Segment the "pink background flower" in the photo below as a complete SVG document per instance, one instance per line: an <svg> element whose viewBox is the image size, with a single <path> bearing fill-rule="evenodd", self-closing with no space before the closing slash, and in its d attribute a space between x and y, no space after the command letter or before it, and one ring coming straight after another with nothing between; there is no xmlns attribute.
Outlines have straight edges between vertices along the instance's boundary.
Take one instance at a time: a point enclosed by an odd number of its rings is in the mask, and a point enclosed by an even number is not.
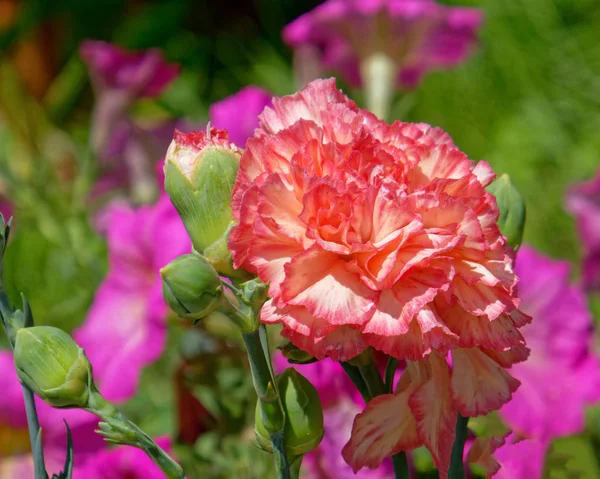
<svg viewBox="0 0 600 479"><path fill-rule="evenodd" d="M114 205L106 217L109 258L109 271L97 292L84 324L74 332L74 337L90 358L99 381L100 390L110 401L121 401L130 397L135 393L142 368L157 359L162 354L165 344L167 307L163 299L159 270L172 259L191 250L191 245L184 227L168 197L164 194L156 204L135 209L125 205Z"/></svg>
<svg viewBox="0 0 600 479"><path fill-rule="evenodd" d="M318 50L323 68L341 73L350 84L360 85L359 62L374 53L381 52L392 58L398 66L398 82L406 87L415 87L425 74L434 69L452 67L464 61L471 52L476 42L477 31L482 21L482 12L472 8L450 7L439 4L432 0L328 0L289 24L283 31L284 41L294 48L311 47Z"/></svg>
<svg viewBox="0 0 600 479"><path fill-rule="evenodd" d="M258 116L267 105L268 107L271 103L272 94L261 88L251 85L241 89L240 91L224 99L214 103L210 107L209 114L212 126L218 129L224 129L228 130L230 141L236 144L238 147L243 148L247 139L253 135L254 131L258 126Z"/></svg>

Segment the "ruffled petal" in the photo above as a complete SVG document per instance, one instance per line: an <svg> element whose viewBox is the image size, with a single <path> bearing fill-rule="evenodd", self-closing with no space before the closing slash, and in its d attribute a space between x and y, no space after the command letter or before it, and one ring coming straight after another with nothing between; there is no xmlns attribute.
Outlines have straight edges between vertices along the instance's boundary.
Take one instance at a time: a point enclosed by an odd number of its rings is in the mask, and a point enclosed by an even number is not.
<svg viewBox="0 0 600 479"><path fill-rule="evenodd" d="M432 353L424 361L429 379L412 394L409 399L409 404L416 422L416 426L419 438L431 453L441 478L447 478L452 448L454 443L457 412L452 403L449 392L450 384L450 371L445 359L436 353Z"/></svg>
<svg viewBox="0 0 600 479"><path fill-rule="evenodd" d="M452 351L452 358L453 364L451 384L451 395L455 406L464 417L473 417L487 414L492 411L498 409L509 401L521 383L509 374L496 362L478 348L463 349L459 348Z"/></svg>
<svg viewBox="0 0 600 479"><path fill-rule="evenodd" d="M281 286L282 294L278 301L292 305L303 306L316 316L322 318L335 325L352 324L363 324L371 317L375 309L375 304L378 294L366 286L355 271L351 271L349 264L342 260L338 259L337 255L317 249L311 249L298 256L285 266L286 278Z"/></svg>

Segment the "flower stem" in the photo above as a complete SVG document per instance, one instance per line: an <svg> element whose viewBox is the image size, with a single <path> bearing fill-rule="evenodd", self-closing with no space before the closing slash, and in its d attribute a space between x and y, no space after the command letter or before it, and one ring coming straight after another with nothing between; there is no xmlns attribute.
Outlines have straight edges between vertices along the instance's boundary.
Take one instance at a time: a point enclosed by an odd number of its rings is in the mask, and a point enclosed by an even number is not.
<svg viewBox="0 0 600 479"><path fill-rule="evenodd" d="M354 366L347 362L339 362L348 376L357 388L363 399L366 404L371 398L366 384L362 376L358 367Z"/></svg>
<svg viewBox="0 0 600 479"><path fill-rule="evenodd" d="M394 381L395 373L397 369L398 361L396 358L390 356L386 367L385 376L385 387L387 393L392 393L394 386Z"/></svg>
<svg viewBox="0 0 600 479"><path fill-rule="evenodd" d="M285 415L278 393L277 386L271 367L268 354L265 334L260 328L254 331L244 332L242 334L246 347L255 390L260 401L265 428L269 433L274 456L276 471L278 479L291 479L290 465L286 455L283 434L285 422Z"/></svg>
<svg viewBox="0 0 600 479"><path fill-rule="evenodd" d="M380 395L385 394L386 390L382 378L378 369L374 361L369 361L367 364L359 366L359 370L367 386L369 393L371 399L375 397Z"/></svg>
<svg viewBox="0 0 600 479"><path fill-rule="evenodd" d="M468 417L464 417L459 414L457 420L455 441L452 449L450 469L449 470L449 479L465 479L465 474L463 460L463 451L467 436L467 431Z"/></svg>
<svg viewBox="0 0 600 479"><path fill-rule="evenodd" d="M185 479L184 473L180 465L171 458L161 447L156 444L152 438L127 418L110 403L103 398L97 391L91 392L86 410L102 418L104 422L99 424L101 431L96 431L101 434L110 442L116 444L127 445L141 449L157 464L164 473L168 479Z"/></svg>
<svg viewBox="0 0 600 479"><path fill-rule="evenodd" d="M396 88L396 79L398 68L395 62L386 54L382 52L375 52L362 60L360 64L360 71L364 86L364 90L366 107L380 119L387 122L394 95Z"/></svg>
<svg viewBox="0 0 600 479"><path fill-rule="evenodd" d="M39 422L33 393L25 384L21 383L23 397L25 405L27 422L31 448L34 459L34 475L35 479L47 479L48 475L45 469L45 464L41 442L37 439L40 432ZM0 314L5 331L12 349L14 350L15 325L11 324L11 320L15 312L12 308L6 292L4 288L3 273L3 263L0 267ZM3 262L3 258L0 258L0 262ZM34 324L28 324L29 327Z"/></svg>

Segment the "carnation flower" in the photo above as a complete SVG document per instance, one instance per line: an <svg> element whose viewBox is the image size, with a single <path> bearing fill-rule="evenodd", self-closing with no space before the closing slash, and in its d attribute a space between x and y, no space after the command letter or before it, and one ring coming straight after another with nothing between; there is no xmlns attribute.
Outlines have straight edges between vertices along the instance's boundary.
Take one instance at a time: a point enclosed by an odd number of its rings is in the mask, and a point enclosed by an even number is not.
<svg viewBox="0 0 600 479"><path fill-rule="evenodd" d="M258 126L258 116L266 106L270 106L272 95L262 88L250 85L240 90L236 93L220 101L214 103L209 110L209 114L212 126L218 129L226 129L229 134L229 140L233 143L240 147L244 146L247 139L253 135L254 131Z"/></svg>
<svg viewBox="0 0 600 479"><path fill-rule="evenodd" d="M167 308L162 295L162 285L159 270L175 257L190 251L191 245L182 223L167 196L163 195L157 204L136 209L123 205L115 205L105 214L109 256L109 272L98 289L84 324L74 332L74 339L83 348L92 363L95 376L103 395L110 401L122 401L132 396L136 390L142 368L159 358L165 346Z"/></svg>
<svg viewBox="0 0 600 479"><path fill-rule="evenodd" d="M232 230L229 243L235 266L248 269L269 285L270 299L262 309L261 320L267 324L283 324L282 334L314 357L345 361L371 347L408 362L396 394L374 398L356 421L352 439L344 455L355 470L365 466L375 467L388 455L424 444L430 449L443 476L447 472L458 411L465 417L486 414L507 402L520 383L503 369L528 356L519 328L531 319L520 311L511 256L497 227L498 211L494 197L485 191L495 176L487 163L470 161L441 129L422 124L384 123L343 96L332 80L317 80L295 95L273 100L273 108L266 108L260 118L260 127L248 142L241 158L232 205L234 218L240 223ZM452 369L445 360L452 350Z"/></svg>
<svg viewBox="0 0 600 479"><path fill-rule="evenodd" d="M592 291L600 291L600 172L594 179L574 185L567 194L566 207L575 216L577 229L581 240L584 252L583 269L583 283L585 288Z"/></svg>

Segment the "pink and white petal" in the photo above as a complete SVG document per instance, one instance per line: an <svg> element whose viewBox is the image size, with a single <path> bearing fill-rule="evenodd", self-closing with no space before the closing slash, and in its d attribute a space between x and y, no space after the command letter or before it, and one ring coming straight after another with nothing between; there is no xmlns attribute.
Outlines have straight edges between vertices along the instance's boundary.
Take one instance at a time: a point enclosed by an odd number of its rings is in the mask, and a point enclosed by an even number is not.
<svg viewBox="0 0 600 479"><path fill-rule="evenodd" d="M396 358L401 360L406 359L414 361L418 361L428 354L430 350L424 343L424 339L419 326L416 321L412 321L406 334L391 336L384 336L377 334L364 334L364 338L367 343L374 348Z"/></svg>
<svg viewBox="0 0 600 479"><path fill-rule="evenodd" d="M441 145L428 148L418 164L413 171L412 187L417 189L427 184L435 178L461 178L471 173L471 165L466 155L459 150L451 146L445 145Z"/></svg>
<svg viewBox="0 0 600 479"><path fill-rule="evenodd" d="M242 267L254 273L253 267L248 260L248 253L250 244L253 234L253 224L258 214L257 210L258 196L259 192L257 187L249 184L242 184L238 183L235 188L233 193L232 208L233 216L239 223L231 231L228 241L228 248L231 253L235 269Z"/></svg>
<svg viewBox="0 0 600 479"><path fill-rule="evenodd" d="M268 324L281 324L298 334L315 338L322 338L336 329L336 326L314 316L305 308L301 306L286 306L282 308L278 308L275 303L274 299L269 299L263 306L261 310L261 322Z"/></svg>
<svg viewBox="0 0 600 479"><path fill-rule="evenodd" d="M278 227L278 231L299 244L303 244L306 239L306 224L299 219L303 207L302 203L298 201L295 194L284 183L279 174L271 174L266 179L260 190L259 196L258 213L259 217L265 217L274 220Z"/></svg>
<svg viewBox="0 0 600 479"><path fill-rule="evenodd" d="M531 352L529 348L525 346L515 346L503 351L493 350L481 348L483 352L489 356L502 367L509 368L515 364L520 363L528 359Z"/></svg>
<svg viewBox="0 0 600 479"><path fill-rule="evenodd" d="M341 103L353 110L357 110L356 105L336 87L336 82L334 78L317 80L308 84L306 88L292 95L273 99L273 108L267 107L259 117L261 128L268 133L275 133L291 126L301 119L313 121L320 125L322 111L327 109L327 105L331 103Z"/></svg>
<svg viewBox="0 0 600 479"><path fill-rule="evenodd" d="M291 340L294 345L319 359L323 359L327 356L336 361L347 361L355 357L364 351L368 346L361 332L349 326L339 326L331 332L322 337L305 336L297 333L291 329L286 327L282 330L281 335Z"/></svg>
<svg viewBox="0 0 600 479"><path fill-rule="evenodd" d="M23 399L21 384L14 368L13 353L7 350L0 350L0 370L3 372L0 375L0 391L3 391L0 395L0 424L11 428L21 428L26 430L27 426L27 421Z"/></svg>
<svg viewBox="0 0 600 479"><path fill-rule="evenodd" d="M497 176L493 171L492 167L484 160L480 160L473 169L472 172L477 178L479 182L483 187L487 187Z"/></svg>
<svg viewBox="0 0 600 479"><path fill-rule="evenodd" d="M281 295L281 291L280 286L285 278L285 272L284 267L291 259L299 254L303 251L300 245L279 231L273 219L269 218L258 217L255 221L254 226L254 237L248 253L250 263L255 267L259 277L262 281L269 284L269 296L277 298Z"/></svg>
<svg viewBox="0 0 600 479"><path fill-rule="evenodd" d="M443 321L460 339L459 345L463 348L468 348L480 346L489 349L501 351L511 347L524 345L525 341L509 314L502 314L493 320L489 320L487 316L475 316L463 310L459 305L455 305L447 309L442 309L443 313Z"/></svg>
<svg viewBox="0 0 600 479"><path fill-rule="evenodd" d="M478 348L467 349L459 348L452 351L452 359L453 363L451 383L451 397L456 408L464 417L473 417L487 414L498 409L509 401L521 383L505 371L500 365Z"/></svg>
<svg viewBox="0 0 600 479"><path fill-rule="evenodd" d="M461 306L467 311L477 316L487 316L490 321L498 318L501 314L510 312L518 306L518 302L505 291L498 287L492 287L479 283L469 285L461 277L455 277L453 281L451 290L453 295L457 298Z"/></svg>
<svg viewBox="0 0 600 479"><path fill-rule="evenodd" d="M357 415L354 421L350 441L343 447L342 454L345 460L352 468L355 473L363 467L374 469L378 467L385 458L402 451L409 451L421 445L416 429L416 424L408 404L408 399L413 388L410 388L401 393L381 395L370 401L363 412Z"/></svg>
<svg viewBox="0 0 600 479"><path fill-rule="evenodd" d="M452 449L454 443L457 412L453 406L449 391L450 387L450 370L446 361L442 356L434 352L423 360L427 368L429 379L411 394L408 402L416 422L417 433L421 441L431 453L441 478L447 479Z"/></svg>
<svg viewBox="0 0 600 479"><path fill-rule="evenodd" d="M306 307L314 315L336 325L353 324L364 324L373 315L378 294L370 289L363 283L358 274L349 263L339 259L337 255L315 248L311 248L285 265L285 272L286 278L281 285L282 295L277 304L286 304Z"/></svg>

